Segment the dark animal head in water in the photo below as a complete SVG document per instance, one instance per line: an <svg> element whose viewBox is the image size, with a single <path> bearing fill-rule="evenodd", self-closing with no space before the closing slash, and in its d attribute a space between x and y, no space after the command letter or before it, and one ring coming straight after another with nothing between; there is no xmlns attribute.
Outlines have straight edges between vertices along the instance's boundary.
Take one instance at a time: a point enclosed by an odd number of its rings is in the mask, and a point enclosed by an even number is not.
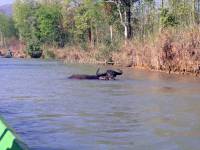
<svg viewBox="0 0 200 150"><path fill-rule="evenodd" d="M71 79L82 79L97 80L115 80L116 76L118 75L122 75L123 72L120 70L119 69L115 71L116 70L107 70L107 71L103 73L99 73L100 69L98 68L96 72L96 75L79 75L81 74L77 75L73 75L68 78Z"/></svg>
<svg viewBox="0 0 200 150"><path fill-rule="evenodd" d="M117 71L111 70L107 70L106 73L108 77L114 78L118 75L122 75L123 72L121 72L123 71L118 69Z"/></svg>
<svg viewBox="0 0 200 150"><path fill-rule="evenodd" d="M115 79L117 75L122 75L123 74L122 70L117 69L116 71L114 70L107 70L107 71L103 73L99 73L99 69L100 71L99 67L96 73L96 74L99 78L101 80L114 80Z"/></svg>
<svg viewBox="0 0 200 150"><path fill-rule="evenodd" d="M104 76L101 76L100 80L102 77L103 77L103 80L105 77L105 80L115 80L116 76L118 75L122 75L123 72L120 70L114 71L116 70L107 70L104 74L106 75Z"/></svg>

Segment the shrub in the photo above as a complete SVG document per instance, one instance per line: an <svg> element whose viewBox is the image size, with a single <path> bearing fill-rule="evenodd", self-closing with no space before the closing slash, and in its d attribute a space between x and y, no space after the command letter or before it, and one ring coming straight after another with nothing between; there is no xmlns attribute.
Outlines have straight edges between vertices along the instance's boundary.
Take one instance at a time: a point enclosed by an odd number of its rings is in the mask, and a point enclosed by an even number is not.
<svg viewBox="0 0 200 150"><path fill-rule="evenodd" d="M46 50L44 55L45 55L46 60L47 59L52 58L53 60L56 56L53 50Z"/></svg>
<svg viewBox="0 0 200 150"><path fill-rule="evenodd" d="M40 58L42 54L42 51L40 46L40 42L38 41L29 41L27 44L27 51L29 55L33 58Z"/></svg>
<svg viewBox="0 0 200 150"><path fill-rule="evenodd" d="M170 9L165 8L161 10L160 19L160 20L162 27L166 28L167 27L173 27L179 24L178 23L178 22L176 18L175 14L173 14L173 13L168 10Z"/></svg>

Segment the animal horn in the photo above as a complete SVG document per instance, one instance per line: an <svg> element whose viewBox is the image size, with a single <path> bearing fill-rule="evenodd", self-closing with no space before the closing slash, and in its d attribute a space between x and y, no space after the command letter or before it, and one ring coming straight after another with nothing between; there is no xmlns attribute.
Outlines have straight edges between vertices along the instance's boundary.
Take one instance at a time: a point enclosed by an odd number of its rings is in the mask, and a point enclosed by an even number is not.
<svg viewBox="0 0 200 150"><path fill-rule="evenodd" d="M122 70L118 69L117 68L117 72L120 74L124 73L123 72Z"/></svg>
<svg viewBox="0 0 200 150"><path fill-rule="evenodd" d="M98 68L96 72L96 76L100 77L101 76L105 76L107 74L105 73L99 73L100 68Z"/></svg>
<svg viewBox="0 0 200 150"><path fill-rule="evenodd" d="M96 72L96 75L99 76L99 72L100 68L98 68Z"/></svg>

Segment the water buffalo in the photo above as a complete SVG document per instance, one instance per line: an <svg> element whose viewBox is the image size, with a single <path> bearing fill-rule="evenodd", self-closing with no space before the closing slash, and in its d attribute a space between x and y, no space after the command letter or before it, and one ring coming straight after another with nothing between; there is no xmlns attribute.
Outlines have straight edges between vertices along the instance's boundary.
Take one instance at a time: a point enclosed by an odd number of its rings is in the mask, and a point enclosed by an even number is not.
<svg viewBox="0 0 200 150"><path fill-rule="evenodd" d="M118 75L122 75L123 71L122 73L122 70L117 69L116 71L114 70L107 70L107 71L103 73L99 73L99 69L100 71L99 67L96 72L96 75L92 75L78 74L73 75L67 78L72 79L78 79L83 80L81 79L92 80L115 80L116 76Z"/></svg>

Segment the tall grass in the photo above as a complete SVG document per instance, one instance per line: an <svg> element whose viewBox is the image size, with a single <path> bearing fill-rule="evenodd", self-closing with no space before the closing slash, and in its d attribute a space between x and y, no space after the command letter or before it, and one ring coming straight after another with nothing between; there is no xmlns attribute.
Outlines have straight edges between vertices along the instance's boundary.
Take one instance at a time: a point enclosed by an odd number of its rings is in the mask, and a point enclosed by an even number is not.
<svg viewBox="0 0 200 150"><path fill-rule="evenodd" d="M127 65L126 61L136 67L156 70L160 70L172 72L178 72L182 73L189 72L194 73L199 69L200 63L200 29L198 26L194 26L190 28L175 29L177 30L173 29L164 30L153 37L151 39L147 38L143 40L134 40L132 41L121 49L120 53L114 55L114 60L123 65Z"/></svg>

